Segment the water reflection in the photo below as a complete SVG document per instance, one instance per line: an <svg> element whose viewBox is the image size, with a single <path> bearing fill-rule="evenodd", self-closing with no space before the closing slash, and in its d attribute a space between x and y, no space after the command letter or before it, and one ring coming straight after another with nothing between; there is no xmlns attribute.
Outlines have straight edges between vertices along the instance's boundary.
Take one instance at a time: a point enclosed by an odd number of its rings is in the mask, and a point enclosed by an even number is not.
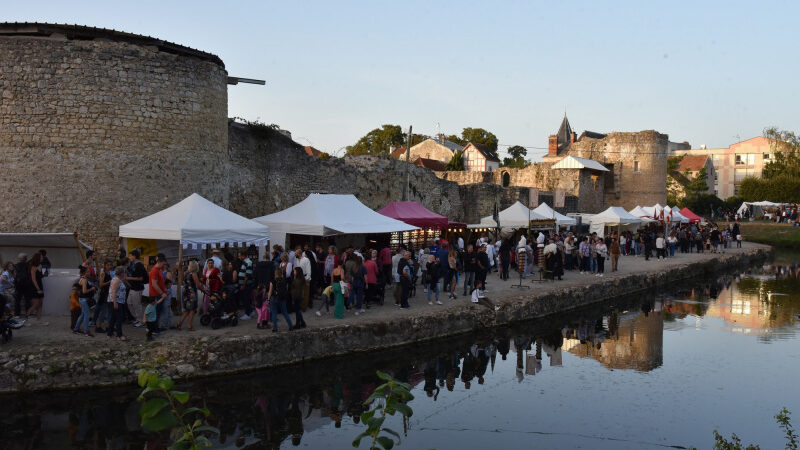
<svg viewBox="0 0 800 450"><path fill-rule="evenodd" d="M444 413L456 418L479 413L452 408L476 390L497 389L501 381L513 383L521 391L553 374L566 374L594 360L605 377L620 377L609 370L643 374L656 371L664 364L664 331L693 327L702 329L704 320L720 318L726 331L756 335L764 342L776 337L793 336L800 298L799 269L794 266L766 266L752 273L723 276L711 282L689 283L675 295L651 293L567 314L499 330L445 340L436 345L408 347L361 357L351 357L186 385L193 395L193 401L212 410L211 423L222 431L216 444L220 448L273 448L310 445L346 448L363 427L359 420L364 401L381 381L374 375L376 368L414 386L416 398L410 406L423 409L443 403ZM111 390L8 397L5 408L0 409L0 441L6 449L92 448L96 449L159 448L165 445L164 437L146 436L140 431L135 389ZM413 435L422 420L414 417L411 424L403 422L401 430ZM482 416L487 428L497 427L495 416ZM571 387L565 385L563 394L567 399Z"/></svg>

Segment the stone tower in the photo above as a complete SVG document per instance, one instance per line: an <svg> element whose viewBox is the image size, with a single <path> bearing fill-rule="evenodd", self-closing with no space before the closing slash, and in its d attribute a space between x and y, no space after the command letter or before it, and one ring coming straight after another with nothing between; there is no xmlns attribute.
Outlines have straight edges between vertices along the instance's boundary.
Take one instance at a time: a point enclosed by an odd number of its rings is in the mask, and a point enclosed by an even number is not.
<svg viewBox="0 0 800 450"><path fill-rule="evenodd" d="M217 56L150 37L91 27L29 23L0 23L0 160L4 161L0 186L4 200L0 205L0 232L77 231L83 241L96 242L103 248L113 247L119 225L160 210L195 192L227 207L229 193L225 180L227 149L227 71Z"/></svg>

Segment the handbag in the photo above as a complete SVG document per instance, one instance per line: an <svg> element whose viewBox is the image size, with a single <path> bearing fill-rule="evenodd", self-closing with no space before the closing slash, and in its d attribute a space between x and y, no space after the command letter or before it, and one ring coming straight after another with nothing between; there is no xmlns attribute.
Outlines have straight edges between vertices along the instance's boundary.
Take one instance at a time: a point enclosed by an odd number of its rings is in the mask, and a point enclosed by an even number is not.
<svg viewBox="0 0 800 450"><path fill-rule="evenodd" d="M349 291L347 283L345 281L341 281L339 282L342 294L345 297L349 295Z"/></svg>

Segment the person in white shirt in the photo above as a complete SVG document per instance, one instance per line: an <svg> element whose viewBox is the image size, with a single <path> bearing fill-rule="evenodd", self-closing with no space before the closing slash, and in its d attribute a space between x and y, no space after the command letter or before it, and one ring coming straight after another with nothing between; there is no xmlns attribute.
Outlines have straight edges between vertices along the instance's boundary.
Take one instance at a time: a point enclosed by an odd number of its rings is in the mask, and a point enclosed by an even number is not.
<svg viewBox="0 0 800 450"><path fill-rule="evenodd" d="M657 238L656 239L656 249L657 257L659 260L664 259L666 258L665 245L665 241L663 237L663 234L659 234Z"/></svg>
<svg viewBox="0 0 800 450"><path fill-rule="evenodd" d="M521 234L520 239L517 246L517 249L524 248L527 246L527 240L524 234Z"/></svg>
<svg viewBox="0 0 800 450"><path fill-rule="evenodd" d="M457 241L457 245L460 250L464 250L465 249L464 245L464 241L463 239L459 234Z"/></svg>
<svg viewBox="0 0 800 450"><path fill-rule="evenodd" d="M495 246L489 243L486 247L486 252L489 259L490 268L489 269L490 273L495 264L495 255L497 254ZM497 243L501 242L498 239Z"/></svg>
<svg viewBox="0 0 800 450"><path fill-rule="evenodd" d="M471 302L477 304L481 304L486 307L495 310L493 311L498 311L500 308L496 305L484 295L482 282L476 281L476 286L472 293Z"/></svg>
<svg viewBox="0 0 800 450"><path fill-rule="evenodd" d="M295 254L297 263L295 267L300 267L303 271L304 276L307 282L311 280L311 263L308 257L302 252L301 248L297 248Z"/></svg>

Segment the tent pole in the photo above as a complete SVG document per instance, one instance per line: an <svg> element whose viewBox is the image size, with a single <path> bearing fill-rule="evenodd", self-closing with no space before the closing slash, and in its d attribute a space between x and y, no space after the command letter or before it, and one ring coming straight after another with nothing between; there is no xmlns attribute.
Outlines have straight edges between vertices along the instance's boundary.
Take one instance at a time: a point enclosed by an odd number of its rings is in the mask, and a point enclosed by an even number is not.
<svg viewBox="0 0 800 450"><path fill-rule="evenodd" d="M181 297L182 299L181 293L184 274L183 273L183 266L182 262L183 254L182 248L183 249L182 243L183 242L179 241L178 260L177 265L178 263L178 276L179 280L176 280L177 290L177 298L180 302Z"/></svg>
<svg viewBox="0 0 800 450"><path fill-rule="evenodd" d="M81 258L81 262L85 261L86 258L84 253L83 248L77 236L77 232L73 232L73 235L76 245L78 248Z"/></svg>

